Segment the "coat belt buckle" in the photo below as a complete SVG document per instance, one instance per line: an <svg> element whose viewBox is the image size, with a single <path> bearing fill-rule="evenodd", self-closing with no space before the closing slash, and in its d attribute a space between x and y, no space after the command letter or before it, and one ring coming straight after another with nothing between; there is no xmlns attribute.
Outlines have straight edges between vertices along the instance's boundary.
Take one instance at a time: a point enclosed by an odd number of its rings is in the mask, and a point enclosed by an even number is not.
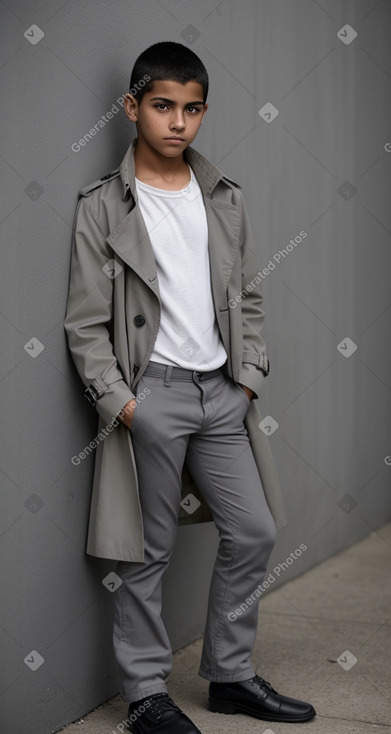
<svg viewBox="0 0 391 734"><path fill-rule="evenodd" d="M92 384L84 390L84 395L91 405L94 407L97 401L98 397L98 392Z"/></svg>

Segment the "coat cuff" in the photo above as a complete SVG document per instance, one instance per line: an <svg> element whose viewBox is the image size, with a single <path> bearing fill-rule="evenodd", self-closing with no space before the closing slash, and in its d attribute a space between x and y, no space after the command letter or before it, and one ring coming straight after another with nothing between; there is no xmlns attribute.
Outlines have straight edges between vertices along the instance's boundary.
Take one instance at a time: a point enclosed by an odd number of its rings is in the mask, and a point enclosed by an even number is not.
<svg viewBox="0 0 391 734"><path fill-rule="evenodd" d="M125 406L128 402L136 397L128 387L124 380L119 380L110 384L105 391L96 401L95 406L98 413L108 425L112 422Z"/></svg>
<svg viewBox="0 0 391 734"><path fill-rule="evenodd" d="M252 390L255 394L254 398L258 398L261 391L262 385L265 378L265 375L262 370L258 369L253 365L248 363L244 363L241 368L238 382L244 385Z"/></svg>

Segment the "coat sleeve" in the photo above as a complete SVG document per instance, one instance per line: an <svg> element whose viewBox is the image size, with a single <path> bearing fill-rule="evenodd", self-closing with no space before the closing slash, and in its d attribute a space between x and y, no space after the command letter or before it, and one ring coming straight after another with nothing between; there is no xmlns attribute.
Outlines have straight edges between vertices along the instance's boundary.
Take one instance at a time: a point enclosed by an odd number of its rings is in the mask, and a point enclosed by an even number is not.
<svg viewBox="0 0 391 734"><path fill-rule="evenodd" d="M241 305L243 344L242 363L239 382L252 390L258 398L264 378L269 373L269 363L266 353L266 347L261 333L263 328L265 316L262 306L263 298L259 271L248 214L241 194L238 191L241 201L242 215L241 236L240 246L241 250L242 288L241 294L242 298Z"/></svg>
<svg viewBox="0 0 391 734"><path fill-rule="evenodd" d="M114 258L97 220L88 204L88 199L83 197L79 201L76 211L73 231L69 291L64 327L67 335L69 347L78 372L87 389L86 394L104 420L109 423L115 418L129 400L135 397L123 378L113 348L111 337L111 327L113 311L113 279L108 262Z"/></svg>

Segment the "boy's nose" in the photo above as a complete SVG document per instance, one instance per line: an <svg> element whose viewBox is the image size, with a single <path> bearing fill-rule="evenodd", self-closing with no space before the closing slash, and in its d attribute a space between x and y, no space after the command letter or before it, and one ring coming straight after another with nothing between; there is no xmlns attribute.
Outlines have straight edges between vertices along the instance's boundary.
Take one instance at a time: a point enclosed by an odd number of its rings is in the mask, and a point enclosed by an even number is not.
<svg viewBox="0 0 391 734"><path fill-rule="evenodd" d="M175 117L171 122L171 128L174 129L182 129L185 127L185 123L184 118L182 115L179 114L175 116Z"/></svg>

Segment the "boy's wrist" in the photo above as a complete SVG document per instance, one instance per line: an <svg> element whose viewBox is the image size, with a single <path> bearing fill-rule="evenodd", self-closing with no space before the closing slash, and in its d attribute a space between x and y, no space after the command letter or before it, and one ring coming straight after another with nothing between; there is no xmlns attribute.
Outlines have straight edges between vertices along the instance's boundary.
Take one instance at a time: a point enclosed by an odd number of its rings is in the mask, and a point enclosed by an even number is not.
<svg viewBox="0 0 391 734"><path fill-rule="evenodd" d="M130 429L133 418L134 411L136 407L136 399L134 398L129 401L126 404L123 408L119 413L117 417L120 421Z"/></svg>
<svg viewBox="0 0 391 734"><path fill-rule="evenodd" d="M255 394L253 390L245 385L241 383L237 383L242 387L246 394L250 402L253 398L254 398Z"/></svg>

